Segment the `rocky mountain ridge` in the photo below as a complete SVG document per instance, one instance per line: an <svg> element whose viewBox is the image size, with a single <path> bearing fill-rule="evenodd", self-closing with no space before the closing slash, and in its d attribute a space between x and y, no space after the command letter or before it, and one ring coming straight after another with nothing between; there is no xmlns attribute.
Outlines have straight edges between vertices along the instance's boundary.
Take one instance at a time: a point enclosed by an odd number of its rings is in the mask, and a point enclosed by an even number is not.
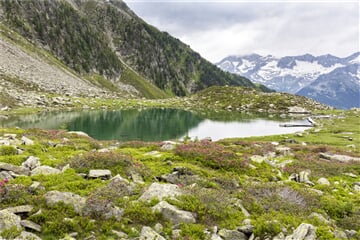
<svg viewBox="0 0 360 240"><path fill-rule="evenodd" d="M56 67L66 68L83 80L91 85L126 96L130 95L154 98L174 95L183 96L205 88L212 85L235 85L252 87L257 88L254 84L242 77L223 72L178 40L146 23L138 17L120 0L103 1L99 0L82 1L78 0L68 1L61 0L51 1L21 1L4 0L0 4L0 16L2 47L11 52L9 45L24 47L33 52L34 48L47 54L46 59L52 58L52 62L57 62ZM8 69L6 74L16 77L35 78L25 71L22 75L15 71L9 73ZM15 39L24 38L20 42ZM58 91L61 87L54 87ZM76 85L77 79L73 79Z"/></svg>

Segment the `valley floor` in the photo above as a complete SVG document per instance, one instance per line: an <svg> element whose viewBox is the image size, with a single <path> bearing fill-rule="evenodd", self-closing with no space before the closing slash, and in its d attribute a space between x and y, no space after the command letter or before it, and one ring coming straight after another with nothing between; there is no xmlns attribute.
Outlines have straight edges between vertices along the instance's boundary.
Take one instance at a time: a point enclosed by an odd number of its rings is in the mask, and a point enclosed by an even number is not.
<svg viewBox="0 0 360 240"><path fill-rule="evenodd" d="M35 239L229 239L360 239L360 110L348 111L325 111L332 117L317 119L317 126L301 134L281 135L241 139L227 139L214 142L206 140L187 140L183 142L136 142L98 141L82 133L62 130L20 129L0 129L0 197L0 226L1 236L6 239L24 239L29 236ZM87 102L89 107L100 108L169 106L196 110L190 100L129 100L95 100ZM8 112L3 108L2 115L37 111L41 108L16 108ZM59 100L61 107L66 110L66 96ZM77 104L85 104L80 97ZM77 102L71 99L72 104Z"/></svg>

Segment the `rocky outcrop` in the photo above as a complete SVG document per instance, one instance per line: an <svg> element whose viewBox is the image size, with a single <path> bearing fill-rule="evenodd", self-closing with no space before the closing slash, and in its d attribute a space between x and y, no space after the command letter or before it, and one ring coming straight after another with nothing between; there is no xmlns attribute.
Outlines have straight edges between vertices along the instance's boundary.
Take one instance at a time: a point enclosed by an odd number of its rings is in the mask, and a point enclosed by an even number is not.
<svg viewBox="0 0 360 240"><path fill-rule="evenodd" d="M111 177L111 171L109 170L95 169L97 170L90 170L88 175L86 176L89 178L99 178L105 180L110 179Z"/></svg>
<svg viewBox="0 0 360 240"><path fill-rule="evenodd" d="M345 163L353 161L356 162L360 162L360 158L358 157L354 157L345 155L333 154L325 153L321 153L319 154L320 158L321 158L329 160L343 162Z"/></svg>
<svg viewBox="0 0 360 240"><path fill-rule="evenodd" d="M46 165L37 167L31 171L31 176L40 175L40 174L44 175L59 174L61 173L61 170L48 166L44 166Z"/></svg>
<svg viewBox="0 0 360 240"><path fill-rule="evenodd" d="M31 156L27 158L27 160L22 163L22 167L29 168L27 169L32 170L41 165L40 163L40 159L37 157Z"/></svg>
<svg viewBox="0 0 360 240"><path fill-rule="evenodd" d="M139 240L167 240L151 228L147 226L143 226L140 235Z"/></svg>
<svg viewBox="0 0 360 240"><path fill-rule="evenodd" d="M5 209L0 211L0 231L1 233L4 229L8 229L14 227L21 228L20 222L21 220L21 218L13 213Z"/></svg>
<svg viewBox="0 0 360 240"><path fill-rule="evenodd" d="M158 183L154 182L156 183L152 183L149 188L145 191L139 199L140 200L142 200L147 201L152 199L155 198L159 199L160 201L164 198L169 197L173 197L177 196L182 195L182 193L180 189L177 185L173 184L162 184Z"/></svg>
<svg viewBox="0 0 360 240"><path fill-rule="evenodd" d="M7 163L0 162L0 170L3 170L10 171L16 174L20 175L24 175L28 176L30 172L29 169L21 166L17 166Z"/></svg>
<svg viewBox="0 0 360 240"><path fill-rule="evenodd" d="M51 206L56 204L60 202L62 202L66 204L71 205L77 213L81 213L85 205L86 199L76 194L68 192L50 191L45 194L45 199L47 204Z"/></svg>
<svg viewBox="0 0 360 240"><path fill-rule="evenodd" d="M174 224L185 223L194 223L196 222L195 218L191 212L180 210L176 207L170 204L165 201L161 201L151 209L154 211L156 211L161 213L165 219L169 220L170 221Z"/></svg>
<svg viewBox="0 0 360 240"><path fill-rule="evenodd" d="M221 229L218 234L221 237L225 240L247 240L248 238L245 234L236 230L233 230Z"/></svg>
<svg viewBox="0 0 360 240"><path fill-rule="evenodd" d="M302 223L296 228L292 235L287 236L285 239L286 240L315 240L316 238L316 229L313 225L304 223Z"/></svg>

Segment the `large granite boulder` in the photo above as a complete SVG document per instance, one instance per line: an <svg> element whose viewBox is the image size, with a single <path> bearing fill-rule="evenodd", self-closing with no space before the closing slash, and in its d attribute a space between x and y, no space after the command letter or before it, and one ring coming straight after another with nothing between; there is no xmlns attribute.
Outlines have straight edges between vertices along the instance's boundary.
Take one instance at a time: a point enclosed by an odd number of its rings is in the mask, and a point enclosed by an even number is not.
<svg viewBox="0 0 360 240"><path fill-rule="evenodd" d="M154 198L158 198L160 201L164 198L177 196L182 195L182 193L180 189L177 185L173 184L168 184L152 183L149 188L145 191L139 199L140 200L148 201Z"/></svg>
<svg viewBox="0 0 360 240"><path fill-rule="evenodd" d="M66 204L71 205L74 209L76 213L81 213L85 205L86 201L86 199L76 194L69 192L62 192L58 191L54 190L56 191L51 191L46 193L45 196L46 203L50 206L56 205L57 203L62 202Z"/></svg>

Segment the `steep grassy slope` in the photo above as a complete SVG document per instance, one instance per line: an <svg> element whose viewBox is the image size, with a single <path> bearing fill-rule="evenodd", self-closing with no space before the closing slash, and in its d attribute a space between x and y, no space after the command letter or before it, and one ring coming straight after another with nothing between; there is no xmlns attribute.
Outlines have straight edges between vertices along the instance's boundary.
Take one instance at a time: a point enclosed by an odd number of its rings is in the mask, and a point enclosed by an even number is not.
<svg viewBox="0 0 360 240"><path fill-rule="evenodd" d="M237 85L255 87L250 81L244 78L223 72L193 51L186 45L166 33L161 32L140 19L120 0L108 1L97 0L83 1L71 1L59 0L51 1L21 0L5 0L0 2L0 19L3 23L16 31L39 47L49 50L62 62L82 75L96 74L115 83L124 79L122 76L127 68L137 72L137 81L148 81L168 93L178 95L185 95L212 85ZM149 92L143 95L156 97L165 95L157 90L146 88ZM127 78L127 83L134 83ZM144 90L145 83L140 84ZM136 89L138 84L134 84Z"/></svg>

